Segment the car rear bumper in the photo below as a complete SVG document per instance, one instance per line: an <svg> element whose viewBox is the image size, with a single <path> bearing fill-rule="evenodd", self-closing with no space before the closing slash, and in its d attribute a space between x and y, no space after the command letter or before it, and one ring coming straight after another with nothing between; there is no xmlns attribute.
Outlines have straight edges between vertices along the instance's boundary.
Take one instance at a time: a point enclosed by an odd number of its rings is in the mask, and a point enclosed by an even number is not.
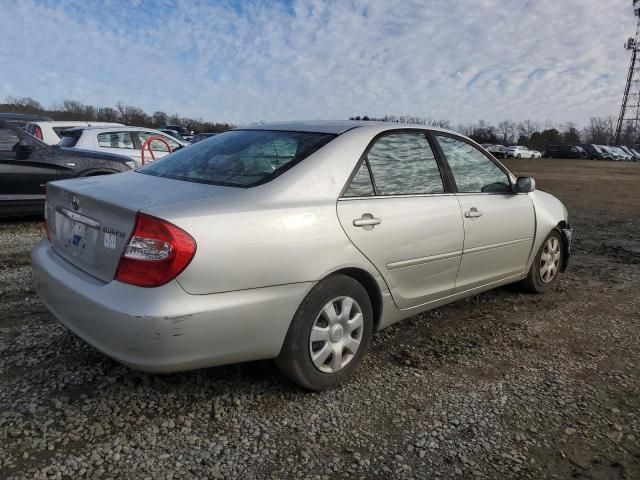
<svg viewBox="0 0 640 480"><path fill-rule="evenodd" d="M55 317L81 338L108 356L135 369L152 372L171 372L245 361L272 358L278 355L295 311L312 286L310 282L206 295L189 295L174 281L159 288L141 288L114 281L105 284L85 274L55 253L47 240L43 240L32 250L32 264L36 288L42 301Z"/></svg>

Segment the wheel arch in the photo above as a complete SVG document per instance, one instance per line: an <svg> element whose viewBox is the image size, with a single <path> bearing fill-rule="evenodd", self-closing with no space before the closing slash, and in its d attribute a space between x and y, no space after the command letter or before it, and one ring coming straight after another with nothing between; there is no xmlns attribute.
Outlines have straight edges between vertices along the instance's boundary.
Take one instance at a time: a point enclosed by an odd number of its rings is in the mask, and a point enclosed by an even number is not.
<svg viewBox="0 0 640 480"><path fill-rule="evenodd" d="M382 293L378 284L374 277L370 273L363 269L356 267L347 267L332 272L328 276L340 274L353 278L355 280L363 286L367 293L371 302L374 317L373 322L373 332L377 331L381 323L383 307Z"/></svg>

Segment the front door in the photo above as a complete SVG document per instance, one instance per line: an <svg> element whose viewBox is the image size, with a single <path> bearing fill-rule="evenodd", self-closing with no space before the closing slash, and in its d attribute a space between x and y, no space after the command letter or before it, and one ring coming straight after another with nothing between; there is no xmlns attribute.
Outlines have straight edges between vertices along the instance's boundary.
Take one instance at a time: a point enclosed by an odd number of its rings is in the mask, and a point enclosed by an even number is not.
<svg viewBox="0 0 640 480"><path fill-rule="evenodd" d="M513 194L511 183L507 172L475 146L461 138L437 133L436 137L449 166L457 188L456 197L459 203L464 225L464 249L455 289L456 293L512 277L523 273L532 248L535 228L535 215L532 201L528 194Z"/></svg>
<svg viewBox="0 0 640 480"><path fill-rule="evenodd" d="M447 296L453 291L463 246L463 228L458 201L452 193L445 191L439 167L424 130L403 130L390 132L376 139L365 154L355 176L339 201L337 209L341 224L354 245L374 264L386 281L396 305L400 308L409 308Z"/></svg>
<svg viewBox="0 0 640 480"><path fill-rule="evenodd" d="M36 143L32 140L30 136L16 127L0 125L0 202L8 204L25 203L42 201L45 197L44 185L49 181L58 179L61 174L60 170L53 160L53 156L49 148Z"/></svg>

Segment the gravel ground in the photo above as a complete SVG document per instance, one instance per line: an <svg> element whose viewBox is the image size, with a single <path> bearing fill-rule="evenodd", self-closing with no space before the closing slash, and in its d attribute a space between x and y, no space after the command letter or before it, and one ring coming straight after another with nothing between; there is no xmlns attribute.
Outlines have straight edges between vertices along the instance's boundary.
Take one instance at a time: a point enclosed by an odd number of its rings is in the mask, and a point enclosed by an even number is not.
<svg viewBox="0 0 640 480"><path fill-rule="evenodd" d="M508 162L514 172L536 176L539 186L559 196L567 206L577 234L571 268L553 292L540 296L523 294L513 287L502 288L409 319L376 335L370 353L353 380L342 388L318 394L305 393L285 382L270 362L258 362L163 376L145 375L115 363L79 340L49 314L36 297L30 278L29 249L43 234L39 219L0 223L0 478L183 479L208 478L535 478L640 479L640 369L638 352L640 325L640 164L542 160L513 160Z"/></svg>

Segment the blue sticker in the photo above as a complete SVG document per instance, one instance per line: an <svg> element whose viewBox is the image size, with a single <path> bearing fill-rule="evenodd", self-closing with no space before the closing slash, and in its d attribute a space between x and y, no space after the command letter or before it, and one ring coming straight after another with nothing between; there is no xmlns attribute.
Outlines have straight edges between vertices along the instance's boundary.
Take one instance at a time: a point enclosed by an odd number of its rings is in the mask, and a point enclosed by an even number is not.
<svg viewBox="0 0 640 480"><path fill-rule="evenodd" d="M72 242L74 246L78 246L82 238L82 237L78 235L74 235L73 238Z"/></svg>

